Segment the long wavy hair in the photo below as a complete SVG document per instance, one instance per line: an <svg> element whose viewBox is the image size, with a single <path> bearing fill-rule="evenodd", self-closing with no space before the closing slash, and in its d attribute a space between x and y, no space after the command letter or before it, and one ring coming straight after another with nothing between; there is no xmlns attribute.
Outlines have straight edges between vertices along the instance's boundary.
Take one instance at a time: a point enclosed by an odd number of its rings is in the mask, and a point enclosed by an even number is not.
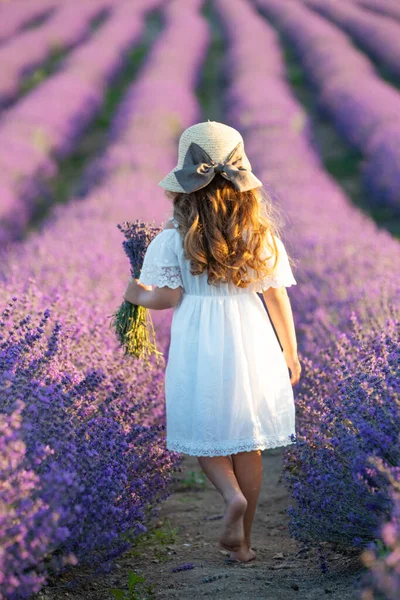
<svg viewBox="0 0 400 600"><path fill-rule="evenodd" d="M245 289L253 282L274 273L277 263L279 252L274 236L281 237L279 232L283 218L276 205L272 203L271 199L265 188L257 188L244 192L238 191L230 181L218 173L207 186L191 193L166 192L167 197L173 201L173 214L183 241L184 257L190 261L191 275L199 275L206 271L208 284L231 283ZM267 264L272 257L274 259L272 265ZM293 263L292 259L288 256L289 262ZM254 269L253 273L248 269Z"/></svg>

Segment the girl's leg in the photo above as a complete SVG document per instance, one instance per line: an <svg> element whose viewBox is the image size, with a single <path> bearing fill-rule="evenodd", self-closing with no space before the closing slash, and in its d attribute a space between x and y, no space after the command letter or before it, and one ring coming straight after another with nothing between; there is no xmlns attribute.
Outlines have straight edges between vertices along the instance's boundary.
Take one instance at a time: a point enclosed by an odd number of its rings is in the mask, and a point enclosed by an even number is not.
<svg viewBox="0 0 400 600"><path fill-rule="evenodd" d="M262 482L262 455L260 450L244 451L232 455L233 469L241 489L247 501L247 508L244 517L244 530L247 549L250 549L251 541L251 528L256 510Z"/></svg>
<svg viewBox="0 0 400 600"><path fill-rule="evenodd" d="M221 494L225 502L224 526L223 531L219 539L220 545L226 549L234 551L240 549L244 542L244 528L243 517L247 508L247 501L239 485L234 472L232 462L229 456L217 456L213 457L197 457L200 465L208 478Z"/></svg>

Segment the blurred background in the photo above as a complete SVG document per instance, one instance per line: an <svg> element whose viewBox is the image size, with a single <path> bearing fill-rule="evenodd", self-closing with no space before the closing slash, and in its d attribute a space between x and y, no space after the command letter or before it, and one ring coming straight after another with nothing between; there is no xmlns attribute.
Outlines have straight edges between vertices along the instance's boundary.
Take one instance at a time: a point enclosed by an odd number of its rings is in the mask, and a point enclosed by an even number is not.
<svg viewBox="0 0 400 600"><path fill-rule="evenodd" d="M107 564L130 547L120 536L135 522L134 537L144 530L148 514L156 514L158 501L167 497L171 473L179 458L164 449L163 369L148 371L137 361L124 359L108 320L119 305L130 275L119 224L137 219L161 224L173 214L171 202L157 183L176 165L178 139L183 130L196 122L216 119L241 131L252 167L284 217L283 237L297 283L290 291L303 374L296 392L299 444L284 455L287 484L296 506L292 508L290 534L302 541L337 544L341 549L369 550L365 560L375 578L373 585L388 599L399 599L399 496L400 432L399 395L400 201L400 3L396 0L4 0L0 4L0 298L2 302L0 360L0 439L6 485L7 518L0 523L0 539L8 539L8 551L0 554L0 598L25 598L42 586L41 565L52 556L67 560L93 565L100 559ZM167 358L172 310L152 312L160 347ZM40 457L47 447L56 449L52 457ZM374 598L371 587L362 600ZM124 510L114 510L115 497Z"/></svg>

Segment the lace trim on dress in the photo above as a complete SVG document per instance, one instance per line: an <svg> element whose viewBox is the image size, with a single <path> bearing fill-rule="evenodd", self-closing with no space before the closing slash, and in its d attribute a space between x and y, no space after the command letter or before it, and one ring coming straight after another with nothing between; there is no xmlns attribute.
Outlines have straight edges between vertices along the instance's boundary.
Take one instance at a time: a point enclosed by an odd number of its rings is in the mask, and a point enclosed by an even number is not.
<svg viewBox="0 0 400 600"><path fill-rule="evenodd" d="M194 456L222 456L244 451L250 451L258 449L262 450L285 446L296 443L296 434L291 433L287 435L262 437L260 438L249 438L242 440L230 440L226 443L218 444L196 443L198 442L173 440L167 437L166 444L168 450L188 454Z"/></svg>
<svg viewBox="0 0 400 600"><path fill-rule="evenodd" d="M183 285L180 268L179 266L142 265L143 267L140 276L140 281L145 285L154 285L158 287L162 287L167 286L173 289Z"/></svg>
<svg viewBox="0 0 400 600"><path fill-rule="evenodd" d="M270 287L276 288L279 287L289 287L298 283L293 276L289 273L284 275L280 274L268 276L253 283L251 289L252 291L257 292L261 292L266 290Z"/></svg>

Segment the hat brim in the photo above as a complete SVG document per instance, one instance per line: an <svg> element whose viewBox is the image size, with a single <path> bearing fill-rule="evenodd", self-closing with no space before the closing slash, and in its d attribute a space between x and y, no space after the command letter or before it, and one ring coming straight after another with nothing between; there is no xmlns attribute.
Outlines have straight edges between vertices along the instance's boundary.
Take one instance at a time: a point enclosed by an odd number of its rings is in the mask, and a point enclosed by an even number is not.
<svg viewBox="0 0 400 600"><path fill-rule="evenodd" d="M158 184L159 186L168 191L184 193L185 191L181 186L178 181L175 175L175 171L179 168L176 167L168 173Z"/></svg>

